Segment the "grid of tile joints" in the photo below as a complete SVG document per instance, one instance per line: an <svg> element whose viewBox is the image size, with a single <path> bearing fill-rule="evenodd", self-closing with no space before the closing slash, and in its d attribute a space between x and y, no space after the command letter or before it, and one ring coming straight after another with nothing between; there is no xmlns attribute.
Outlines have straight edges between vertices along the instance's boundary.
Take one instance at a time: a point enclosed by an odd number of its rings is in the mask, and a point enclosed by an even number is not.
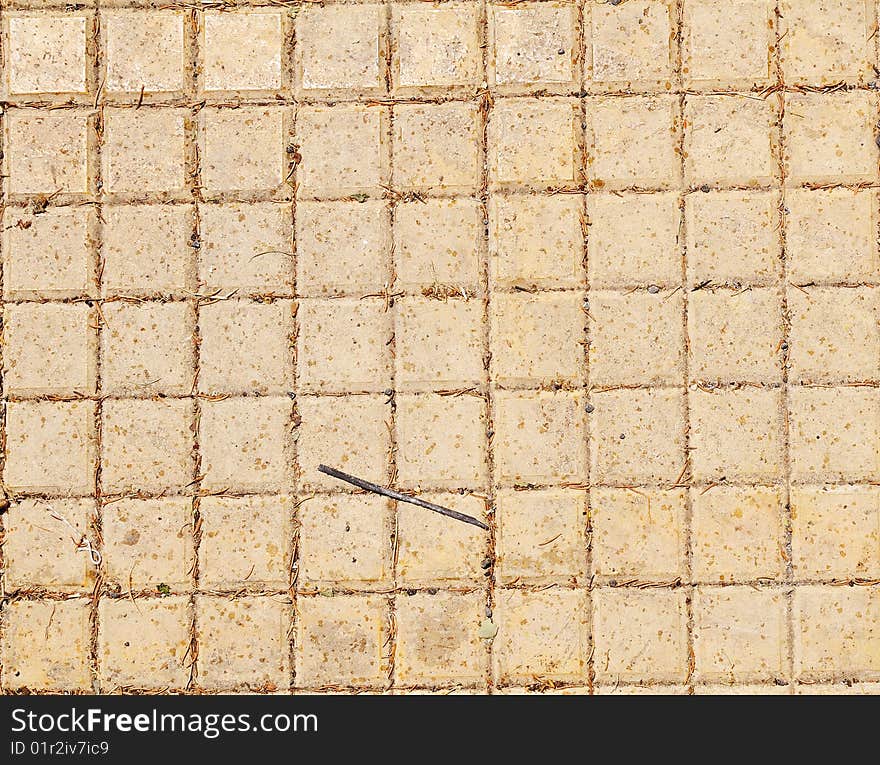
<svg viewBox="0 0 880 765"><path fill-rule="evenodd" d="M844 20L816 2L738 1L734 32L706 3L626 0L620 3L392 3L193 10L106 2L73 12L13 5L4 12L4 256L5 484L17 500L6 519L3 688L376 689L523 688L612 691L630 688L808 690L812 683L877 680L867 644L876 632L878 389L875 100L876 22L874 4L855 2ZM490 518L491 538L321 482L313 468L321 460ZM101 544L99 581L72 550L35 562L20 552L44 531L47 503ZM39 626L56 659L25 662L16 647ZM140 630L163 636L155 657L125 655ZM37 69L31 57L36 39L51 41L52 60ZM476 631L488 615L499 629L491 642ZM139 38L144 60L118 54Z"/></svg>

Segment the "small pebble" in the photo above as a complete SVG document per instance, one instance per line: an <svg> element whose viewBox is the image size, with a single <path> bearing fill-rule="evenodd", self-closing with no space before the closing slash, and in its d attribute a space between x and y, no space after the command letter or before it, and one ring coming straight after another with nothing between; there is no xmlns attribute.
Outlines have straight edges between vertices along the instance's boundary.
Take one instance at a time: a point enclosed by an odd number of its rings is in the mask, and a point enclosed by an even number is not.
<svg viewBox="0 0 880 765"><path fill-rule="evenodd" d="M492 564L491 558L487 557L486 557L482 560L481 564L481 568L485 570L490 568Z"/></svg>
<svg viewBox="0 0 880 765"><path fill-rule="evenodd" d="M658 286L654 285L650 285L647 289L648 293L652 294L656 294L659 293L660 289Z"/></svg>
<svg viewBox="0 0 880 765"><path fill-rule="evenodd" d="M594 411L595 407L591 403L587 403L585 409L587 413L591 413Z"/></svg>
<svg viewBox="0 0 880 765"><path fill-rule="evenodd" d="M705 184L700 187L700 190L704 193L709 193L711 189L710 188L708 184Z"/></svg>
<svg viewBox="0 0 880 765"><path fill-rule="evenodd" d="M565 54L565 50L564 48L560 48L559 50L558 48L558 55L563 55Z"/></svg>
<svg viewBox="0 0 880 765"><path fill-rule="evenodd" d="M621 441L622 440L625 440L626 436L625 434L621 433L619 437Z"/></svg>

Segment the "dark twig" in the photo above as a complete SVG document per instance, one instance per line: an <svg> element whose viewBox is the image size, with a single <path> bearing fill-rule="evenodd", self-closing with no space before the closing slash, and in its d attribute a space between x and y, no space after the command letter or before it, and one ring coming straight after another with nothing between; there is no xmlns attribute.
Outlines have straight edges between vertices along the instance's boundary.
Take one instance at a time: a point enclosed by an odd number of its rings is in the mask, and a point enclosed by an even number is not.
<svg viewBox="0 0 880 765"><path fill-rule="evenodd" d="M319 471L330 476L353 485L364 490L378 494L399 501L415 505L454 519L473 525L488 531L489 527L481 521L473 517L426 501L415 497L411 497L406 495L345 473L334 468L322 464L317 467Z"/></svg>

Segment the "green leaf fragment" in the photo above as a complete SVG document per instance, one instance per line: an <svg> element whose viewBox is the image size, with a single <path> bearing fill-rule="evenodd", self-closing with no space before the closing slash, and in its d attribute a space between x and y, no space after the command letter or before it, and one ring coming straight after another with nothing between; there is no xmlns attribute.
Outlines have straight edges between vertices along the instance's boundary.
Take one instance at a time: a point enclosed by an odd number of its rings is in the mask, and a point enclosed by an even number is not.
<svg viewBox="0 0 880 765"><path fill-rule="evenodd" d="M496 635L498 631L498 627L489 619L484 619L480 626L478 634L481 639L493 639Z"/></svg>

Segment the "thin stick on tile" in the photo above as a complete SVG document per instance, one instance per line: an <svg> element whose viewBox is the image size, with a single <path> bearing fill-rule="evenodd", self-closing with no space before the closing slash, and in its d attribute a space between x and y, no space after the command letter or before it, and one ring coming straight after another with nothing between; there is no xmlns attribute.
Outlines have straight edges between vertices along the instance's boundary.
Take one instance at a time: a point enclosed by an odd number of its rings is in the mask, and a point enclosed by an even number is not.
<svg viewBox="0 0 880 765"><path fill-rule="evenodd" d="M353 485L364 490L378 494L398 501L412 504L436 512L440 514L475 526L488 531L489 527L481 521L473 517L426 501L415 497L411 497L345 473L334 468L322 464L317 467L320 472Z"/></svg>

